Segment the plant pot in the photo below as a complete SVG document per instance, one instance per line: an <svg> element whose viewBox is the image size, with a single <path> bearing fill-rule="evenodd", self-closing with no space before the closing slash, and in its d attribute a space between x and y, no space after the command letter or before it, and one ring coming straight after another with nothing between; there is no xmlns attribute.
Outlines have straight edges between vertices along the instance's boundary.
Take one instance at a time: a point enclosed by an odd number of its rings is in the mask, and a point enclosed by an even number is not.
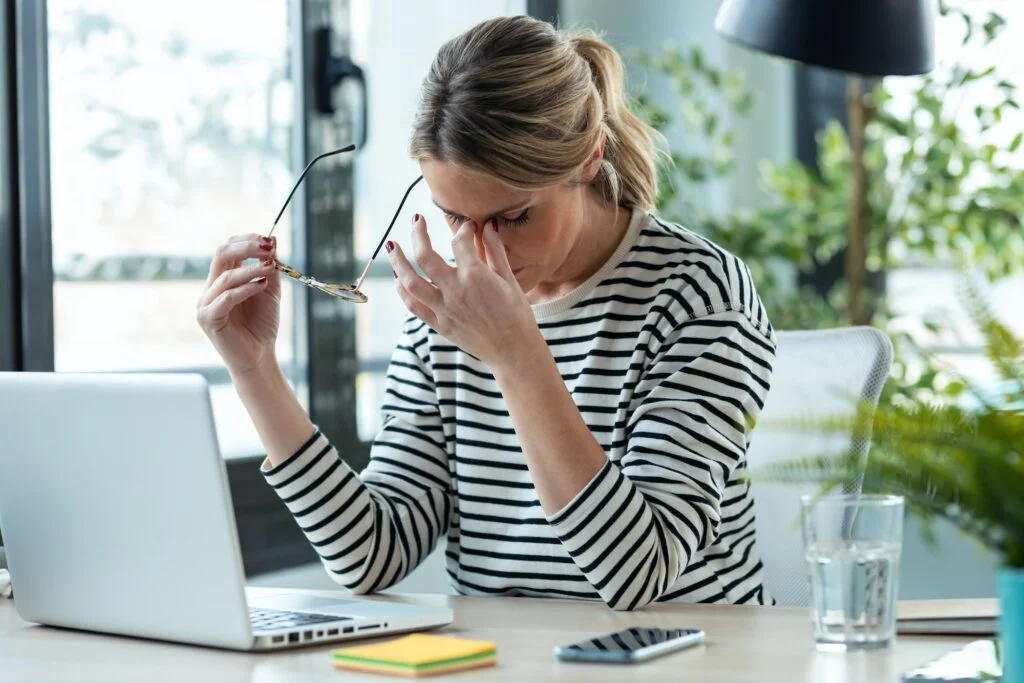
<svg viewBox="0 0 1024 683"><path fill-rule="evenodd" d="M998 590L1001 604L1000 633L1002 644L1003 674L1002 683L1024 683L1024 569L1015 569L1005 568L1000 571L998 577Z"/></svg>

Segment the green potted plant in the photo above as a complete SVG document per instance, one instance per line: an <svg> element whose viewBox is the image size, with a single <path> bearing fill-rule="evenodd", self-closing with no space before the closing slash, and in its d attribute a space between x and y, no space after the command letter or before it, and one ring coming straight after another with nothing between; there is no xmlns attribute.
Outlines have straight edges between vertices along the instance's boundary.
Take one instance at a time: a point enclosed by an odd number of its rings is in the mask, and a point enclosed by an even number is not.
<svg viewBox="0 0 1024 683"><path fill-rule="evenodd" d="M932 310L899 314L886 292L887 275L909 265L947 265L963 259L993 282L1024 272L1024 168L1012 155L1024 146L1024 133L1007 138L1004 131L1021 105L1014 80L995 59L984 57L995 39L1010 39L1014 27L985 3L942 0L939 26L953 36L962 30L962 51L943 50L943 67L926 77L884 80L873 88L866 126L868 280L872 282L871 323L886 330L895 345L894 366L881 401L955 399L962 387L919 347L947 344L955 332L944 315ZM850 136L839 122L833 120L819 133L816 163L762 161L759 203L715 212L702 209L702 198L724 187L735 169L738 142L748 135L746 117L756 109L755 93L739 72L722 69L696 47L686 46L636 56L649 81L669 85L675 96L663 101L648 91L637 92L635 111L660 130L679 129L686 133L664 159L659 186L658 213L705 236L745 260L776 329L820 329L849 324L846 278L800 286L842 259L846 247L849 199L852 184Z"/></svg>
<svg viewBox="0 0 1024 683"><path fill-rule="evenodd" d="M941 517L1001 557L1002 567L997 580L1001 606L1001 631L1004 682L1024 682L1024 341L996 318L975 286L967 286L964 299L973 320L984 338L986 354L1002 382L997 389L982 390L969 380L961 378L965 391L960 402L929 405L918 402L892 402L872 411L868 405L853 418L801 424L799 428L850 433L871 429L872 447L866 464L853 456L800 459L765 468L752 476L783 482L818 482L823 493L861 477L863 492L903 495L907 508L926 523Z"/></svg>

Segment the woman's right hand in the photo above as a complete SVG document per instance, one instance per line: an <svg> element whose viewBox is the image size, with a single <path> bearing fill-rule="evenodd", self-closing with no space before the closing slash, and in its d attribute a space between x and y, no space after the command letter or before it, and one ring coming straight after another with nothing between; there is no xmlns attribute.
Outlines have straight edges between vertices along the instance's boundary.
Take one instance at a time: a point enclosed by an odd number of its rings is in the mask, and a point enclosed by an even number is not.
<svg viewBox="0 0 1024 683"><path fill-rule="evenodd" d="M233 236L218 248L214 256L204 290L197 304L197 321L235 377L250 374L274 362L274 348L278 329L281 287L279 274L275 267L276 240L255 234ZM255 265L243 265L244 260L254 258L259 260Z"/></svg>

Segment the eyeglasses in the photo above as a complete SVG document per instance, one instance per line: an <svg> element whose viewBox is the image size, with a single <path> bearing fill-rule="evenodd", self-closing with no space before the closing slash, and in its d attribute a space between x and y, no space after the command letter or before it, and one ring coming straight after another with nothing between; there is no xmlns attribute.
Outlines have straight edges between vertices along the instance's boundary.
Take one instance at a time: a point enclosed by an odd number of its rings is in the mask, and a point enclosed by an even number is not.
<svg viewBox="0 0 1024 683"><path fill-rule="evenodd" d="M407 189L388 227L357 281L354 285L333 284L322 282L313 277L304 274L280 261L276 261L276 269L296 282L333 297L352 303L367 303L368 297L360 289L373 263L387 239L410 193L423 178L419 176ZM355 150L355 144L321 154L310 161L296 182L280 210L268 235L271 236L295 192L310 169L316 162L326 157Z"/></svg>

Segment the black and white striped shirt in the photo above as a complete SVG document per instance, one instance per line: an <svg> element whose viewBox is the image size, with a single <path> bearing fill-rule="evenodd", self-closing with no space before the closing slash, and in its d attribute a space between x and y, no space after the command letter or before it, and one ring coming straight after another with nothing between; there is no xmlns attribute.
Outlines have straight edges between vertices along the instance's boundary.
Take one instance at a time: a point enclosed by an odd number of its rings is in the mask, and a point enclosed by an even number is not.
<svg viewBox="0 0 1024 683"><path fill-rule="evenodd" d="M743 262L701 237L636 210L619 248L599 271L569 295L533 307L537 322L582 417L607 454L608 462L564 510L545 516L500 392L488 368L415 319L408 321L389 368L382 429L374 442L369 466L357 476L319 431L285 462L263 473L285 502L335 580L358 594L381 590L402 579L442 540L446 545L447 569L453 587L462 594L546 596L602 600L614 609L632 609L657 600L762 604L772 602L762 587L762 566L756 550L752 496L742 475L752 425L768 392L776 338Z"/></svg>

